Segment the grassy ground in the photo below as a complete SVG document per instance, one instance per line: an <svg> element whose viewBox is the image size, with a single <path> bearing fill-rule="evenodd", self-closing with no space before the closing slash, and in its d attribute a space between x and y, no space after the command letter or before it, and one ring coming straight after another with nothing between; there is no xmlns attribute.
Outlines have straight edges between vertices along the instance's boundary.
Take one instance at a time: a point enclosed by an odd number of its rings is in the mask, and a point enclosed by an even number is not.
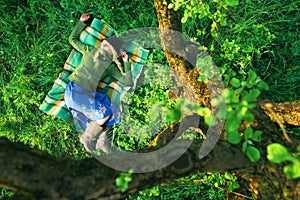
<svg viewBox="0 0 300 200"><path fill-rule="evenodd" d="M38 108L58 75L71 49L67 39L76 21L84 11L105 20L120 32L134 28L158 26L152 0L131 1L127 0L94 1L72 0L51 1L23 0L15 0L5 1L1 0L0 5L0 108L0 137L6 137L13 141L19 141L42 150L46 150L53 155L63 157L79 159L89 156L79 142L77 134L65 123L56 118L43 114ZM221 37L212 37L209 30L211 22L206 19L202 21L196 20L188 21L184 26L185 32L191 37L195 37L198 42L210 49L218 66L228 62L231 66L238 65L239 58L245 57L250 58L243 67L255 69L258 75L269 84L270 90L263 93L260 98L267 98L273 101L290 101L299 99L300 91L300 54L299 23L300 19L299 8L299 1L289 0L285 1L275 0L265 1L245 0L236 8L231 10L230 17L234 26L225 28L220 27ZM171 184L171 186L159 186L139 193L130 197L132 199L145 199L149 197L157 199L178 198L186 198L199 199L200 194L205 199L224 199L226 191L230 185L224 174L203 174L181 180L184 184ZM222 55L224 49L222 45L226 40L230 41L234 40L240 49L235 62L229 61ZM164 88L152 86L149 88L156 92L150 94L156 98L165 99ZM153 52L155 62L163 62L161 52ZM7 191L3 190L0 194L0 200L8 196ZM290 128L290 134L299 133L299 129ZM206 34L199 34L199 30L206 30ZM151 104L140 108L145 109ZM205 180L200 182L190 180ZM218 181L222 182L216 187ZM146 102L152 102L148 98ZM129 145L128 149L133 149Z"/></svg>

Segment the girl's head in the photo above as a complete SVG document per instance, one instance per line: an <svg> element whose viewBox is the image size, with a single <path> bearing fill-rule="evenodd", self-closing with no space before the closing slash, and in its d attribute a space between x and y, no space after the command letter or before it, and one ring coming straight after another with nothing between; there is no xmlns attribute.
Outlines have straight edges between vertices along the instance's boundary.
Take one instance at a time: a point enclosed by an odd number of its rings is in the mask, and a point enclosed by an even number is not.
<svg viewBox="0 0 300 200"><path fill-rule="evenodd" d="M122 50L122 44L123 44L121 40L114 36L113 37L107 38L103 40L100 46L101 49L105 50L108 54L112 56L112 60L117 66L123 75L124 75L124 71L122 66L118 58Z"/></svg>
<svg viewBox="0 0 300 200"><path fill-rule="evenodd" d="M114 36L112 37L110 37L103 40L100 47L108 52L110 55L114 55L114 53L118 54L119 55L122 48L122 41L118 38Z"/></svg>
<svg viewBox="0 0 300 200"><path fill-rule="evenodd" d="M113 55L113 51L115 51L111 44L108 42L106 41L108 40L103 40L100 46L100 48L106 51L109 55Z"/></svg>

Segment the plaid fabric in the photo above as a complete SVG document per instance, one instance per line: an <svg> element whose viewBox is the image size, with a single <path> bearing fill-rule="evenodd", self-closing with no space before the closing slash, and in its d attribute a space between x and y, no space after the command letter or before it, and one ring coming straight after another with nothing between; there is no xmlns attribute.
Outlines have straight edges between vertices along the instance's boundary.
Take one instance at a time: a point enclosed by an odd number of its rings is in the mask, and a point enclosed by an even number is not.
<svg viewBox="0 0 300 200"><path fill-rule="evenodd" d="M71 74L81 62L82 56L79 52L73 49L70 54L64 65L63 71L59 75L54 84L52 88L48 93L44 100L40 106L39 109L48 114L53 115L69 123L73 122L71 113L68 109L64 101L64 93L69 80L68 78ZM134 86L130 88L124 85L109 77L108 77L99 84L98 90L99 92L107 94L110 99L115 98L120 99L123 94L127 92L131 89L133 90L136 86L137 81L142 71L144 65L149 53L149 51L143 48L138 44L134 42L128 42L124 47L129 57L129 62L131 62L131 68ZM103 39L118 34L115 30L102 20L94 18L90 25L87 26L81 33L80 37L80 41L88 45L95 47L99 46Z"/></svg>

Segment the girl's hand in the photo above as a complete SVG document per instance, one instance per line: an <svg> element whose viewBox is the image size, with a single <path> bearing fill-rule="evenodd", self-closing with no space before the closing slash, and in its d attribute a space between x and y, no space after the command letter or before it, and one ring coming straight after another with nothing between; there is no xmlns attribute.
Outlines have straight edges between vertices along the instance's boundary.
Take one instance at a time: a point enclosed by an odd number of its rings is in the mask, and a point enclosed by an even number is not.
<svg viewBox="0 0 300 200"><path fill-rule="evenodd" d="M85 13L81 15L80 20L81 22L85 22L86 21L90 18L90 14Z"/></svg>
<svg viewBox="0 0 300 200"><path fill-rule="evenodd" d="M119 52L121 53L122 60L125 62L128 62L128 54L124 51Z"/></svg>

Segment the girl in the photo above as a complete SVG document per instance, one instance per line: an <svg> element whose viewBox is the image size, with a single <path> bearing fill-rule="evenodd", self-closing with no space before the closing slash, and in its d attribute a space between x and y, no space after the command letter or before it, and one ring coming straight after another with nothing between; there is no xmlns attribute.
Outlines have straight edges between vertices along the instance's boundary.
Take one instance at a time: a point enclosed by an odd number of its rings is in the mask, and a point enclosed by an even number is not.
<svg viewBox="0 0 300 200"><path fill-rule="evenodd" d="M128 55L121 49L121 41L115 37L108 38L102 41L100 47L96 48L90 46L82 43L79 39L79 35L86 26L85 22L90 19L90 14L82 14L70 36L69 41L72 46L82 54L82 59L80 64L70 76L70 81L67 86L65 93L65 101L74 118L80 121L80 118L84 117L88 118L89 123L86 124L85 132L80 137L80 142L83 143L86 150L91 153L96 147L97 149L107 153L109 152L110 146L105 134L105 131L102 131L103 126L112 126L120 121L120 113L119 109L120 99L109 99L107 95L97 92L96 91L100 81L109 76L130 87L133 83L130 68L130 64L128 61ZM97 145L95 140L99 135Z"/></svg>

